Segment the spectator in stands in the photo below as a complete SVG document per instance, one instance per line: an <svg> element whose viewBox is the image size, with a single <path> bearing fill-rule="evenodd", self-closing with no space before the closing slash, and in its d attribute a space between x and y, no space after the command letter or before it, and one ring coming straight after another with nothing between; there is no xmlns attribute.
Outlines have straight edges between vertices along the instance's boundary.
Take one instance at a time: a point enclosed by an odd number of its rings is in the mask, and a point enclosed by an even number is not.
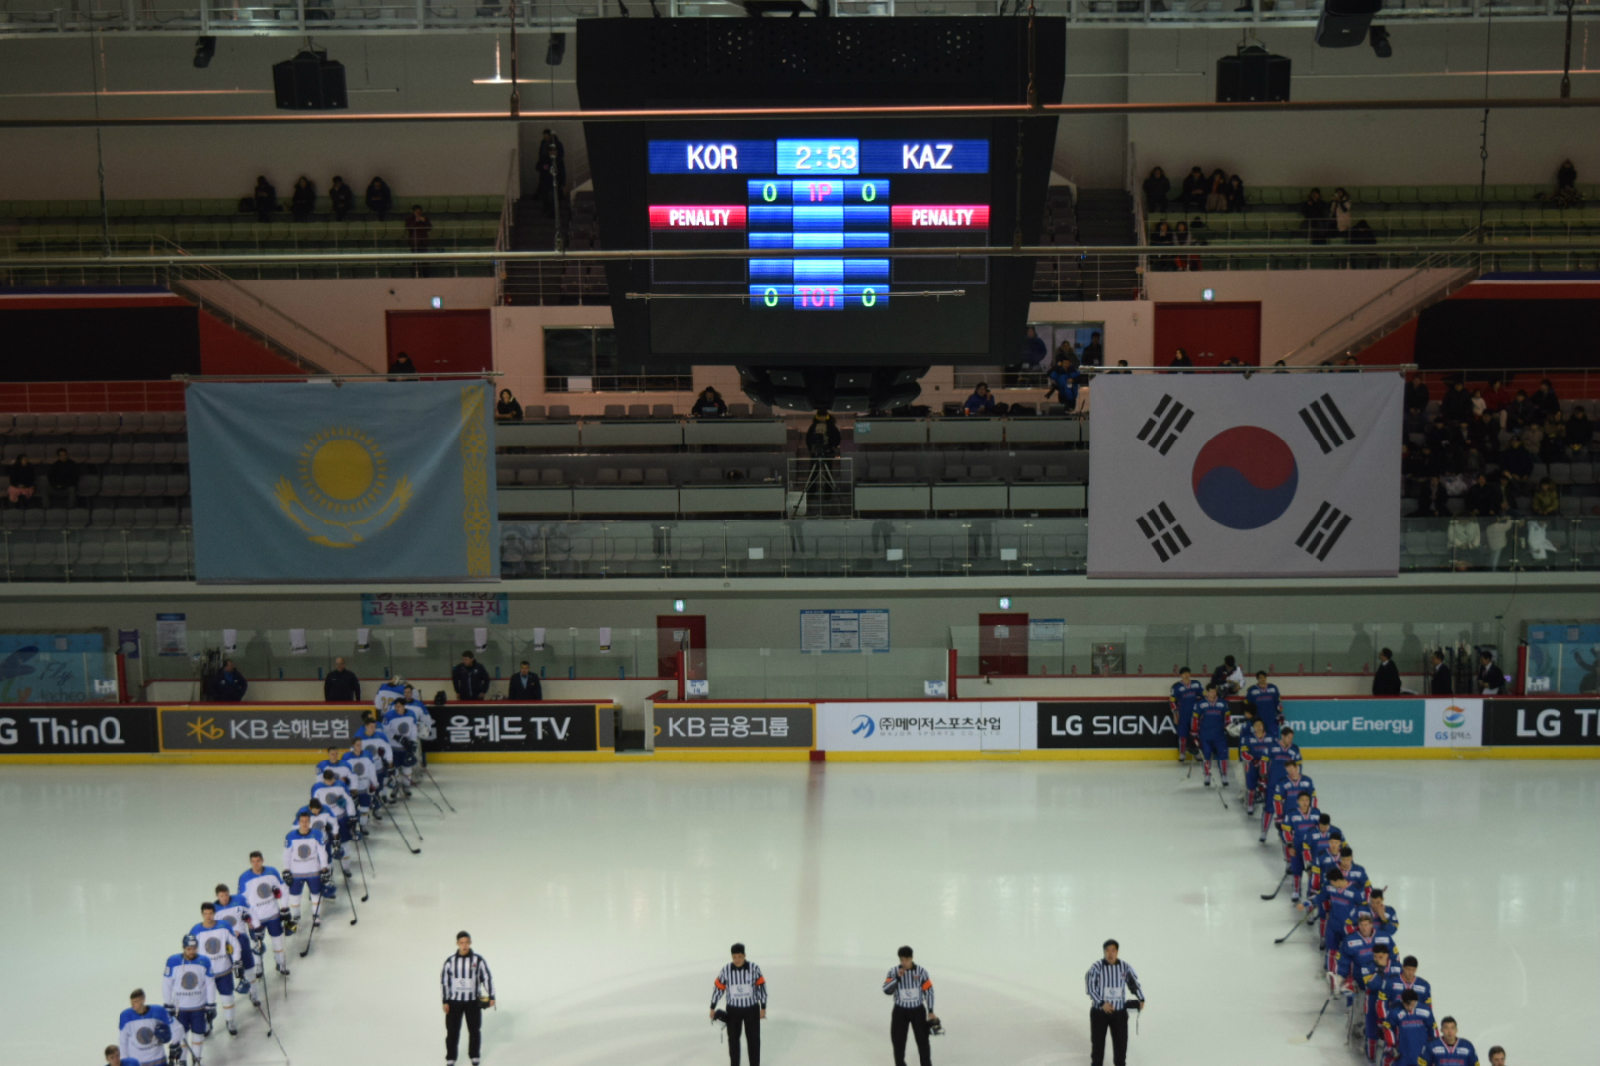
<svg viewBox="0 0 1600 1066"><path fill-rule="evenodd" d="M515 701L536 701L542 699L542 685L539 675L532 672L529 661L521 661L519 672L509 680L508 698Z"/></svg>
<svg viewBox="0 0 1600 1066"><path fill-rule="evenodd" d="M1174 358L1170 366L1175 370L1182 372L1189 372L1193 370L1195 365L1185 348L1180 347L1176 349Z"/></svg>
<svg viewBox="0 0 1600 1066"><path fill-rule="evenodd" d="M1159 212L1165 214L1169 200L1171 183L1160 166L1153 168L1149 175L1143 182L1142 187L1147 215Z"/></svg>
<svg viewBox="0 0 1600 1066"><path fill-rule="evenodd" d="M1566 426L1562 413L1558 410L1549 415L1542 427L1542 438L1539 451L1540 461L1547 464L1564 462L1567 458L1566 437Z"/></svg>
<svg viewBox="0 0 1600 1066"><path fill-rule="evenodd" d="M1435 474L1427 479L1418 496L1419 516L1441 518L1449 516L1448 501L1448 494L1440 477Z"/></svg>
<svg viewBox="0 0 1600 1066"><path fill-rule="evenodd" d="M1542 421L1542 416L1532 403L1525 390L1517 390L1515 397L1503 410L1502 422L1505 429L1514 433L1524 427Z"/></svg>
<svg viewBox="0 0 1600 1066"><path fill-rule="evenodd" d="M1575 459L1581 461L1593 438L1593 425L1584 407L1575 403L1566 422L1566 440L1568 449Z"/></svg>
<svg viewBox="0 0 1600 1066"><path fill-rule="evenodd" d="M1075 357L1069 352L1058 353L1057 360L1048 375L1049 387L1043 398L1048 401L1054 394L1061 404L1069 408L1074 408L1081 375L1080 366ZM1064 347L1068 346L1067 342L1063 342Z"/></svg>
<svg viewBox="0 0 1600 1066"><path fill-rule="evenodd" d="M1406 381L1404 396L1404 403L1408 410L1414 409L1425 412L1430 399L1429 391L1427 385L1416 376L1411 374Z"/></svg>
<svg viewBox="0 0 1600 1066"><path fill-rule="evenodd" d="M1470 394L1466 391L1464 382L1459 379L1451 383L1441 403L1440 414L1446 422L1451 424L1464 423L1472 418L1472 404Z"/></svg>
<svg viewBox="0 0 1600 1066"><path fill-rule="evenodd" d="M26 502L35 496L37 469L25 453L19 455L8 468L9 485L7 490L9 503L19 506L26 506Z"/></svg>
<svg viewBox="0 0 1600 1066"><path fill-rule="evenodd" d="M1171 229L1166 221L1162 220L1157 226L1155 232L1149 235L1148 242L1151 246L1169 246L1174 244L1174 237ZM1175 269L1172 256L1151 256L1151 269L1158 271L1169 271Z"/></svg>
<svg viewBox="0 0 1600 1066"><path fill-rule="evenodd" d="M1353 245L1370 245L1375 246L1377 242L1377 236L1365 218L1356 221L1352 227L1348 239L1349 243ZM1352 267L1362 269L1375 269L1378 265L1378 255L1365 255L1352 258Z"/></svg>
<svg viewBox="0 0 1600 1066"><path fill-rule="evenodd" d="M1327 244L1331 225L1331 207L1323 198L1319 188L1312 188L1302 206L1302 213L1306 230L1312 244Z"/></svg>
<svg viewBox="0 0 1600 1066"><path fill-rule="evenodd" d="M519 422L523 420L523 408L508 388L501 388L495 410L495 418L497 422Z"/></svg>
<svg viewBox="0 0 1600 1066"><path fill-rule="evenodd" d="M1560 412L1560 402L1554 390L1552 382L1547 378L1542 380L1538 390L1529 398L1533 409L1541 420Z"/></svg>
<svg viewBox="0 0 1600 1066"><path fill-rule="evenodd" d="M48 492L45 497L45 507L51 506L51 495L60 490L65 490L67 508L75 507L77 500L77 490L81 474L80 465L68 455L67 448L57 448L55 461L48 468Z"/></svg>
<svg viewBox="0 0 1600 1066"><path fill-rule="evenodd" d="M1435 649L1432 653L1433 674L1429 694L1434 697L1453 696L1453 678L1451 670L1445 662L1443 652L1439 649Z"/></svg>
<svg viewBox="0 0 1600 1066"><path fill-rule="evenodd" d="M1481 387L1470 390L1470 397L1472 405L1473 419L1476 423L1488 410L1488 403Z"/></svg>
<svg viewBox="0 0 1600 1066"><path fill-rule="evenodd" d="M307 176L302 175L295 183L293 190L291 202L291 211L294 222L305 222L315 209L316 197L315 188Z"/></svg>
<svg viewBox="0 0 1600 1066"><path fill-rule="evenodd" d="M393 208L393 197L390 189L381 177L374 176L369 183L365 195L365 202L368 210L377 215L379 221L386 221L387 215Z"/></svg>
<svg viewBox="0 0 1600 1066"><path fill-rule="evenodd" d="M1524 480L1531 476L1534 460L1532 454L1524 447L1520 438L1514 436L1500 455L1499 464L1502 470L1520 480Z"/></svg>
<svg viewBox="0 0 1600 1066"><path fill-rule="evenodd" d="M1227 194L1228 210L1232 212L1241 213L1245 211L1247 204L1244 184L1240 175L1234 174L1229 180L1227 187Z"/></svg>
<svg viewBox="0 0 1600 1066"><path fill-rule="evenodd" d="M1026 335L1022 360L1024 365L1031 368L1043 368L1049 361L1049 353L1047 344L1038 334L1035 326L1029 325L1026 329ZM1070 343L1069 340L1062 343Z"/></svg>
<svg viewBox="0 0 1600 1066"><path fill-rule="evenodd" d="M407 352L403 351L397 353L388 368L388 373L394 375L413 375L417 374L417 369Z"/></svg>
<svg viewBox="0 0 1600 1066"><path fill-rule="evenodd" d="M716 389L708 385L695 400L693 407L693 415L698 418L709 418L722 417L727 414L727 405Z"/></svg>
<svg viewBox="0 0 1600 1066"><path fill-rule="evenodd" d="M324 682L324 694L326 702L358 702L361 698L360 682L354 673L346 668L346 660L342 657L336 657L333 669L329 671Z"/></svg>
<svg viewBox="0 0 1600 1066"><path fill-rule="evenodd" d="M210 698L218 702L238 702L242 700L248 688L248 682L242 676L233 660L229 659L224 662L222 670L213 677L211 685Z"/></svg>
<svg viewBox="0 0 1600 1066"><path fill-rule="evenodd" d="M1210 213L1225 213L1228 209L1228 180L1226 174L1220 168L1213 171L1208 181L1208 188L1205 203L1205 212Z"/></svg>
<svg viewBox="0 0 1600 1066"><path fill-rule="evenodd" d="M1352 218L1351 214L1352 204L1350 196L1343 187L1335 188L1330 207L1335 232L1347 242L1350 238L1350 231L1352 223Z"/></svg>
<svg viewBox="0 0 1600 1066"><path fill-rule="evenodd" d="M1181 192L1184 209L1191 212L1203 210L1208 189L1208 183L1203 171L1199 166L1194 166L1188 176L1183 180Z"/></svg>
<svg viewBox="0 0 1600 1066"><path fill-rule="evenodd" d="M1491 482L1485 473L1480 472L1477 476L1475 484L1468 490L1465 500L1465 510L1471 514L1482 517L1502 515L1506 510L1506 502L1497 479Z"/></svg>
<svg viewBox="0 0 1600 1066"><path fill-rule="evenodd" d="M458 700L482 700L488 692L490 681L486 668L475 660L473 652L463 651L460 662L452 669L452 681Z"/></svg>
<svg viewBox="0 0 1600 1066"><path fill-rule="evenodd" d="M1560 496L1557 488L1551 479L1547 477L1541 480L1530 504L1530 511L1534 516L1547 517L1558 515L1560 511Z"/></svg>
<svg viewBox="0 0 1600 1066"><path fill-rule="evenodd" d="M1470 447L1478 456L1483 464L1498 463L1501 452L1499 441L1500 428L1498 420L1492 412L1484 411L1469 426Z"/></svg>
<svg viewBox="0 0 1600 1066"><path fill-rule="evenodd" d="M1353 355L1347 355L1341 364L1340 372L1350 372L1359 373L1360 364L1358 358Z"/></svg>
<svg viewBox="0 0 1600 1066"><path fill-rule="evenodd" d="M353 190L342 181L342 177L335 175L332 180L329 192L330 204L335 221L344 221L354 205Z"/></svg>
<svg viewBox="0 0 1600 1066"><path fill-rule="evenodd" d="M970 415L989 416L996 413L997 405L986 382L979 382L972 395L968 397L963 406L963 414Z"/></svg>
<svg viewBox="0 0 1600 1066"><path fill-rule="evenodd" d="M253 196L254 208L260 222L269 222L272 213L277 209L277 201L275 187L269 182L265 176L258 176Z"/></svg>
<svg viewBox="0 0 1600 1066"><path fill-rule="evenodd" d="M1180 255L1173 258L1174 269L1181 271L1198 271L1200 267L1200 262L1197 256ZM1179 220L1173 235L1173 242L1175 246L1189 246L1191 242L1191 235L1188 223Z"/></svg>
<svg viewBox="0 0 1600 1066"><path fill-rule="evenodd" d="M1393 652L1386 647L1379 651L1379 663L1372 682L1372 695L1377 696L1397 696L1401 694L1401 677L1397 666L1393 660Z"/></svg>
<svg viewBox="0 0 1600 1066"><path fill-rule="evenodd" d="M1289 373L1285 359L1277 359L1272 365L1273 368L1272 373Z"/></svg>
<svg viewBox="0 0 1600 1066"><path fill-rule="evenodd" d="M1556 191L1552 201L1558 206L1563 208L1576 205L1582 201L1582 196L1576 188L1577 172L1571 160L1567 158L1557 171Z"/></svg>
<svg viewBox="0 0 1600 1066"><path fill-rule="evenodd" d="M1081 364L1085 367L1095 367L1104 365L1104 352L1101 333L1095 330L1091 334L1090 341L1085 346L1081 354Z"/></svg>

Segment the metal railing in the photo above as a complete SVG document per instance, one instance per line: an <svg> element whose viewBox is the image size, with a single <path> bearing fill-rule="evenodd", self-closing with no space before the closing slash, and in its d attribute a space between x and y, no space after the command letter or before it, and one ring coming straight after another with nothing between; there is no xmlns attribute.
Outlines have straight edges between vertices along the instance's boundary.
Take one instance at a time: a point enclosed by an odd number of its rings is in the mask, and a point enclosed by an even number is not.
<svg viewBox="0 0 1600 1066"><path fill-rule="evenodd" d="M0 37L76 33L299 36L309 32L322 36L350 33L503 33L511 23L510 7L501 0L477 0L457 7L428 0L351 7L332 0L297 0L248 6L209 0L201 4L89 0L68 7L47 5L41 0L24 0L8 7L0 26ZM1280 26L1310 26L1316 23L1322 5L1315 0L1253 0L1242 6L1227 3L1217 10L1203 0L1040 0L1034 5L1039 15L1061 17L1074 24L1161 28ZM1385 22L1475 23L1491 16L1500 21L1549 21L1565 18L1564 6L1549 0L1510 2L1402 0L1384 5ZM516 5L517 28L532 32L571 27L578 19L616 17L622 12L614 0L571 3L533 0ZM886 0L837 0L832 11L838 17L912 17L929 12L925 6ZM727 0L662 0L658 8L664 17L747 17L743 7ZM948 0L936 7L939 15L995 16L995 0ZM1586 0L1576 5L1578 19L1600 14L1594 4Z"/></svg>
<svg viewBox="0 0 1600 1066"><path fill-rule="evenodd" d="M1087 518L856 519L797 519L702 521L507 521L500 524L503 579L559 579L753 577L872 577L918 579L933 577L1066 575L1086 572ZM1522 571L1600 571L1600 516L1479 518L1402 518L1401 572ZM192 532L189 528L152 529L13 530L0 533L0 572L6 582L189 581L194 579Z"/></svg>

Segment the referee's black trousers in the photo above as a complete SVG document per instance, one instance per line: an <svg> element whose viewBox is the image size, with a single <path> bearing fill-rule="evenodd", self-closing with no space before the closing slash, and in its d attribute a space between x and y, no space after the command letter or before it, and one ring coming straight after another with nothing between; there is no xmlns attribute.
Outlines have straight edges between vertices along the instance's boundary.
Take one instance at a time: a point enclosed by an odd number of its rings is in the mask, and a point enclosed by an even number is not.
<svg viewBox="0 0 1600 1066"><path fill-rule="evenodd" d="M468 1049L468 1058L475 1061L480 1057L482 1008L478 1000L449 1002L446 1018L446 1042L447 1062L454 1063L457 1059L461 1026L464 1017L469 1032Z"/></svg>
<svg viewBox="0 0 1600 1066"><path fill-rule="evenodd" d="M742 1030L748 1045L750 1066L760 1066L760 1006L729 1007L725 1010L730 1061L731 1066L741 1066L740 1035Z"/></svg>
<svg viewBox="0 0 1600 1066"><path fill-rule="evenodd" d="M929 1038L929 1026L926 1009L920 1004L913 1008L894 1006L891 1022L891 1037L895 1066L906 1066L905 1054L908 1028L913 1031L921 1066L931 1066L931 1052Z"/></svg>
<svg viewBox="0 0 1600 1066"><path fill-rule="evenodd" d="M1111 1035L1113 1046L1113 1066L1125 1066L1128 1037L1127 1028L1128 1014L1126 1008L1109 1012L1096 1008L1091 1010L1091 1066L1103 1066L1107 1030Z"/></svg>

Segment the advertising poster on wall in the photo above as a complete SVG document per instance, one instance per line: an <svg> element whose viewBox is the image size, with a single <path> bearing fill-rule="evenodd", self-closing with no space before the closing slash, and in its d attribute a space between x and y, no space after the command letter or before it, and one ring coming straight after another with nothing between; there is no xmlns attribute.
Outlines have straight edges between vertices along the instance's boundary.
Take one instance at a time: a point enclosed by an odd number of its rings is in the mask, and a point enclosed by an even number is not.
<svg viewBox="0 0 1600 1066"><path fill-rule="evenodd" d="M1126 701L1104 701L1040 702L1038 706L1037 745L1038 749L1057 749L1176 748L1176 734L1168 702L1164 700L1130 700Z"/></svg>
<svg viewBox="0 0 1600 1066"><path fill-rule="evenodd" d="M431 753L486 752L572 752L597 750L600 740L596 703L566 704L544 703L518 704L501 701L479 701L470 703L452 703L435 713L437 737L423 745ZM611 705L606 703L601 710L602 715L610 713Z"/></svg>
<svg viewBox="0 0 1600 1066"><path fill-rule="evenodd" d="M153 754L159 750L155 710L152 706L108 705L55 706L27 711L9 708L0 713L0 755L115 754Z"/></svg>
<svg viewBox="0 0 1600 1066"><path fill-rule="evenodd" d="M1551 697L1535 694L1523 697L1484 701L1485 744L1489 746L1600 746L1600 697L1571 698Z"/></svg>
<svg viewBox="0 0 1600 1066"><path fill-rule="evenodd" d="M934 702L818 703L818 747L829 751L874 752L911 751L1013 751L1021 749L1021 721L1026 713L1031 713L1035 704L1012 701L940 701Z"/></svg>
<svg viewBox="0 0 1600 1066"><path fill-rule="evenodd" d="M1479 698L1430 698L1425 701L1425 714L1424 747L1480 747L1483 742L1483 715L1484 701Z"/></svg>
<svg viewBox="0 0 1600 1066"><path fill-rule="evenodd" d="M1297 699L1283 702L1284 719L1295 731L1295 743L1302 748L1379 747L1416 747L1424 744L1424 701L1420 699L1350 700Z"/></svg>
<svg viewBox="0 0 1600 1066"><path fill-rule="evenodd" d="M658 704L654 705L654 744L657 749L746 749L750 748L811 749L814 738L814 712L811 704Z"/></svg>

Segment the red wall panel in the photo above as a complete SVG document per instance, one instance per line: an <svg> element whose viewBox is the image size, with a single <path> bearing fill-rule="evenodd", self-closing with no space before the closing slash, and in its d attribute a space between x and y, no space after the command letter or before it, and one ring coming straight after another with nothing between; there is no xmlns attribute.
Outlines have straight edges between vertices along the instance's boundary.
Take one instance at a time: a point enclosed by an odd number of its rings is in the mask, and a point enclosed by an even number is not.
<svg viewBox="0 0 1600 1066"><path fill-rule="evenodd" d="M1248 365L1260 365L1261 329L1261 306L1259 302L1201 302L1197 303L1157 303L1155 307L1154 334L1155 365L1170 366L1179 347L1185 349L1196 366L1214 366L1229 358L1235 358Z"/></svg>

